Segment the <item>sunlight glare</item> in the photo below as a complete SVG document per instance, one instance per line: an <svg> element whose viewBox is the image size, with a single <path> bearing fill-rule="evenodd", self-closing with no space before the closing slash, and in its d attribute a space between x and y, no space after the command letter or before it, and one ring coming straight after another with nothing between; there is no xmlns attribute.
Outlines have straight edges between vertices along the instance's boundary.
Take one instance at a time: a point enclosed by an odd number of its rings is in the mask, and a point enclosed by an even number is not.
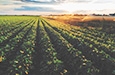
<svg viewBox="0 0 115 75"><path fill-rule="evenodd" d="M74 13L72 12L76 11L77 6L76 8L77 5L76 4L71 2L72 3L69 2L67 3L63 3L56 7L56 9L64 10L70 13Z"/></svg>

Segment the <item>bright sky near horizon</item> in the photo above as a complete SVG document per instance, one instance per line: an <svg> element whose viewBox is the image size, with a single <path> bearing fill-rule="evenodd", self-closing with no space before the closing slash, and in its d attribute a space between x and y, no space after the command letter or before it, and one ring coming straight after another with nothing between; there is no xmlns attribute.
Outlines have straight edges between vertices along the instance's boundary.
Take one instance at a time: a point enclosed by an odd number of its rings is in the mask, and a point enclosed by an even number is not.
<svg viewBox="0 0 115 75"><path fill-rule="evenodd" d="M56 14L71 13L86 14L93 14L91 13L104 14L115 13L115 0L0 0L0 15L36 15L51 14Z"/></svg>

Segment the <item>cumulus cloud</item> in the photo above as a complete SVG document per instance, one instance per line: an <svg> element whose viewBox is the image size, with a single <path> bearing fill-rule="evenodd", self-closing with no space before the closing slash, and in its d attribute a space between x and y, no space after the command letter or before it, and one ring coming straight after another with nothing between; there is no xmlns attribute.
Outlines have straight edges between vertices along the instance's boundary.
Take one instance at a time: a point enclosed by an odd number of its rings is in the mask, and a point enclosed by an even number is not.
<svg viewBox="0 0 115 75"><path fill-rule="evenodd" d="M13 10L20 11L33 11L46 12L59 12L57 13L62 12L66 12L63 10L56 10L52 8L48 7L35 7L27 6L23 6L20 8L16 8Z"/></svg>
<svg viewBox="0 0 115 75"><path fill-rule="evenodd" d="M115 0L0 0L0 14L8 13L12 14L15 13L24 14L22 13L28 14L28 13L32 14L45 13L60 13L68 11L75 11L75 13L90 13L94 12L94 14L97 10L97 12L106 13L110 13L108 12L112 13L113 12L114 14L115 10L114 11L115 4Z"/></svg>
<svg viewBox="0 0 115 75"><path fill-rule="evenodd" d="M72 2L83 3L87 3L92 1L94 0L18 0L24 2L30 2L39 3L50 4L54 4L52 3L56 4L54 3L59 3Z"/></svg>
<svg viewBox="0 0 115 75"><path fill-rule="evenodd" d="M39 4L37 3L42 4L54 4L58 3L54 0L17 0L19 1L27 3L34 3Z"/></svg>

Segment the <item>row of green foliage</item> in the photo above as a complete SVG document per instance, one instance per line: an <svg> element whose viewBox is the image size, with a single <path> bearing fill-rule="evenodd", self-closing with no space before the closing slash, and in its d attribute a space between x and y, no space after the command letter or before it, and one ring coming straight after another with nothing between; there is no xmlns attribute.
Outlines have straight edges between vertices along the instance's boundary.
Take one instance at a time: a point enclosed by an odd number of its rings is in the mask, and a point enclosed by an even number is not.
<svg viewBox="0 0 115 75"><path fill-rule="evenodd" d="M92 62L86 59L86 58L82 53L81 51L76 48L74 48L72 44L69 43L66 39L67 38L63 38L60 34L61 33L59 33L52 28L45 22L44 21L44 26L47 32L48 33L51 40L54 46L54 47L56 50L58 54L59 59L61 59L63 61L64 65L64 66L67 70L67 72L68 70L67 75L73 74L72 75L80 74L78 75L85 75L94 74L98 74L98 69L96 69L93 65L92 67Z"/></svg>
<svg viewBox="0 0 115 75"><path fill-rule="evenodd" d="M65 26L55 22L55 26L54 23L49 22L48 24L55 30L59 32L59 34L60 32L62 36L66 39L76 48L80 49L87 58L88 59L89 59L93 62L95 67L96 67L101 71L99 72L103 72L100 74L104 74L103 73L107 75L110 74L112 74L115 68L114 69L115 65L115 59L111 57L115 57L113 56L114 54L114 52L112 52L112 49L114 49L112 45L114 43L110 42L112 43L108 43L110 44L108 48L108 44L106 45L107 44L100 41L101 42L96 42L98 41L96 36L95 38L93 37L94 38L90 37L90 36L94 36L90 34L86 34L88 33L84 31L83 33L82 30L84 29L80 30L82 29L77 29L76 27L76 31L74 27L73 29L73 26L71 30L69 30L63 27ZM109 68L109 71L108 69L104 70L105 68ZM106 39L104 39L102 40L106 41ZM99 64L103 64L104 65L99 65ZM93 29L91 32L93 33ZM109 39L113 39L112 37ZM102 35L100 34L99 34L97 35ZM74 28L74 32L73 30ZM84 30L86 30L85 28ZM99 36L98 38L100 38ZM114 39L113 41L115 41ZM105 45L107 46L104 46ZM97 63L98 62L100 63ZM104 72L105 71L107 72Z"/></svg>

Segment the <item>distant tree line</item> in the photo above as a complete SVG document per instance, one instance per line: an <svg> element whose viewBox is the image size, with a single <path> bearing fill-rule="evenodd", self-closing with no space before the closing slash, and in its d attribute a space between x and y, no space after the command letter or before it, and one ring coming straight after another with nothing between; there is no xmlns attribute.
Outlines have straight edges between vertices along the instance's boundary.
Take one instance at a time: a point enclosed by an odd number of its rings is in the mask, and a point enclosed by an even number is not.
<svg viewBox="0 0 115 75"><path fill-rule="evenodd" d="M59 14L55 15L53 14L48 15L51 16L87 16L89 14ZM111 14L98 14L94 13L90 15L97 16L115 16L115 13Z"/></svg>
<svg viewBox="0 0 115 75"><path fill-rule="evenodd" d="M91 15L96 16L115 16L115 13L107 15L108 14L95 14L95 13Z"/></svg>
<svg viewBox="0 0 115 75"><path fill-rule="evenodd" d="M108 14L111 16L115 16L115 12L114 14Z"/></svg>

